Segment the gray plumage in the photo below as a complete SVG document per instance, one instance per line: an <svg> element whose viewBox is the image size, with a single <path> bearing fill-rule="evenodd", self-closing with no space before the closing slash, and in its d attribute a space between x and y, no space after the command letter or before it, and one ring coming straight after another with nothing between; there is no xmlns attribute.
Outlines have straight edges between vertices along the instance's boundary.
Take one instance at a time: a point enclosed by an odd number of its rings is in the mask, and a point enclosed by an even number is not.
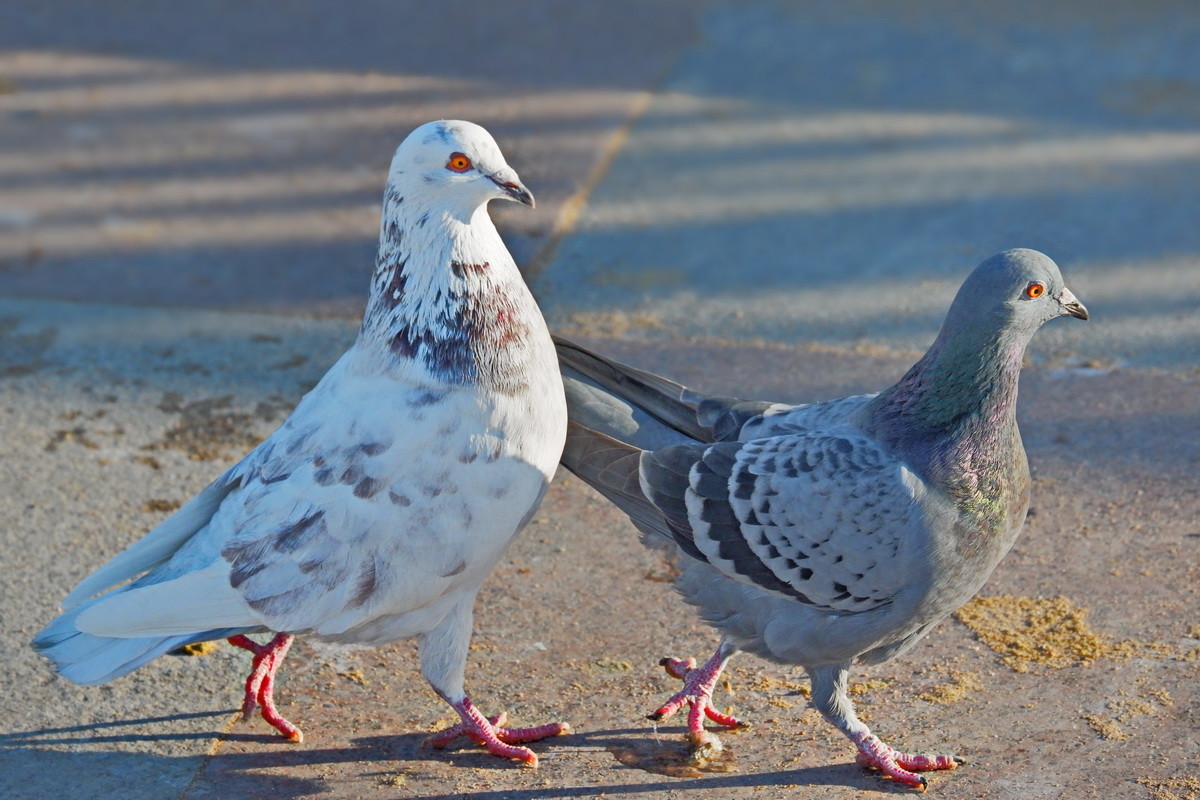
<svg viewBox="0 0 1200 800"><path fill-rule="evenodd" d="M1032 250L1012 250L990 258L974 270L960 289L934 345L896 384L880 393L800 406L705 397L655 375L612 362L562 339L557 342L571 417L563 463L626 512L649 544L671 546L679 556L678 590L725 637L721 652L751 651L770 660L806 666L814 682L814 704L870 757L880 761L883 746L856 717L844 689L849 664L879 662L903 652L978 591L1017 536L1028 508L1030 479L1015 415L1018 376L1026 344L1045 321L1066 314L1086 319L1088 314L1064 285L1055 262ZM925 780L901 767L933 768L892 750L892 763L872 765L920 789Z"/></svg>

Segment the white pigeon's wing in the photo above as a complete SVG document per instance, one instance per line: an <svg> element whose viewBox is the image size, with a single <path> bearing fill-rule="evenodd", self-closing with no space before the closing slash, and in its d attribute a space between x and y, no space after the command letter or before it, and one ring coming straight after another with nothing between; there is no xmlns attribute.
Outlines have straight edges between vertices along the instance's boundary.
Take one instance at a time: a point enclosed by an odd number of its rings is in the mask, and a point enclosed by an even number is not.
<svg viewBox="0 0 1200 800"><path fill-rule="evenodd" d="M469 583L472 590L534 505L547 480L541 471L507 451L509 444L486 430L473 391L397 391L395 380L367 377L350 388L331 389L313 414L299 408L279 431L259 447L238 488L214 514L208 526L162 567L87 612L85 623L112 636L174 635L207 626L257 625L280 631L338 634L375 617L418 609Z"/></svg>
<svg viewBox="0 0 1200 800"><path fill-rule="evenodd" d="M275 433L167 520L87 578L67 598L71 606L126 579L137 578L131 584L100 598L80 614L75 625L81 632L116 638L129 638L185 634L211 628L260 627L264 622L231 585L229 564L218 557L223 543L231 534L230 523L244 513L247 504L266 494L286 471L312 457L305 449L318 426L304 424L311 405L303 402ZM289 524L285 516L279 524Z"/></svg>
<svg viewBox="0 0 1200 800"><path fill-rule="evenodd" d="M241 596L229 586L227 566L218 562L204 569L187 573L178 578L117 593L85 609L76 619L75 628L83 633L114 638L140 638L178 635L223 628L257 628L263 623L249 608Z"/></svg>
<svg viewBox="0 0 1200 800"><path fill-rule="evenodd" d="M849 431L841 435L798 434L750 441L674 447L643 455L640 472L643 493L662 511L684 551L709 563L730 577L817 607L844 612L864 611L888 604L908 581L898 554L921 514L913 497L920 487L913 476L874 442Z"/></svg>
<svg viewBox="0 0 1200 800"><path fill-rule="evenodd" d="M62 608L68 610L80 604L92 596L159 566L168 561L185 542L206 525L229 493L240 485L243 464L239 463L226 472L158 526L98 569L78 584L63 601Z"/></svg>
<svg viewBox="0 0 1200 800"><path fill-rule="evenodd" d="M262 474L263 464L277 448L282 452L298 453L304 446L304 435L298 431L298 421L313 415L314 397L328 393L329 380L344 369L344 357L299 404L282 426L267 439L159 525L80 582L68 595L61 606L67 611L97 594L168 563L197 533L205 529L231 493L241 487L247 475ZM311 433L311 425L303 433Z"/></svg>

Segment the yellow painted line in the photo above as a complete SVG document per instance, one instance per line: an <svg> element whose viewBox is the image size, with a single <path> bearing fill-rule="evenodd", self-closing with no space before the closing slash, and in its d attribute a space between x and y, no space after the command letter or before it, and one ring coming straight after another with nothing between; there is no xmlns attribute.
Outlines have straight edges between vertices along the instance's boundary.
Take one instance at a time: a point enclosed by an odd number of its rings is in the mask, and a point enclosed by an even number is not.
<svg viewBox="0 0 1200 800"><path fill-rule="evenodd" d="M627 119L609 138L597 160L579 188L565 203L546 242L527 264L524 270L527 280L541 273L554 257L561 242L574 228L592 193L609 171L617 156L629 139L633 127L645 113L654 95L653 91L642 91L635 96Z"/></svg>
<svg viewBox="0 0 1200 800"><path fill-rule="evenodd" d="M233 714L220 734L214 739L197 770L176 800L184 800L189 794L201 775L215 756L235 725L243 717L240 709Z"/></svg>

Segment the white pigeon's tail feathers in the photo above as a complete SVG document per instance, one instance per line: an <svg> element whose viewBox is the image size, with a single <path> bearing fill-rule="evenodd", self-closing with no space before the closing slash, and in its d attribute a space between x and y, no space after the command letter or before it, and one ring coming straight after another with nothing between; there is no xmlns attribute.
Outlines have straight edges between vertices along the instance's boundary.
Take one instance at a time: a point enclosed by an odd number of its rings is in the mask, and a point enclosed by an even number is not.
<svg viewBox="0 0 1200 800"><path fill-rule="evenodd" d="M225 498L239 484L235 479L236 466L220 477L144 537L117 555L78 584L68 595L62 604L63 610L69 610L96 594L165 563L183 544L208 523Z"/></svg>
<svg viewBox="0 0 1200 800"><path fill-rule="evenodd" d="M648 450L695 442L711 442L737 439L744 424L775 404L766 402L707 396L655 374L608 359L560 336L553 336L564 380L571 418L591 429Z"/></svg>
<svg viewBox="0 0 1200 800"><path fill-rule="evenodd" d="M189 635L206 629L232 627L242 629L260 626L262 621L242 595L230 585L228 563L219 560L211 566L168 580L143 586L136 585L98 598L79 614L75 621L76 627L83 632L104 637L137 638L160 636Z"/></svg>
<svg viewBox="0 0 1200 800"><path fill-rule="evenodd" d="M33 647L53 661L62 675L77 684L96 685L105 683L128 673L167 652L188 644L225 638L251 629L230 629L210 630L178 636L125 639L110 638L83 633L76 628L76 617L92 603L86 603L61 615L51 622L32 642Z"/></svg>

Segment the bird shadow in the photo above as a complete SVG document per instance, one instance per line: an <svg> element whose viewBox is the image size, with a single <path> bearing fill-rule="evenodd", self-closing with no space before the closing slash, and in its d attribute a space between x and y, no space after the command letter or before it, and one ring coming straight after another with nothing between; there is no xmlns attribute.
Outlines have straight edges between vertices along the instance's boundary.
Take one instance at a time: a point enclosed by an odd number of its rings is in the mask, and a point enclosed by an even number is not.
<svg viewBox="0 0 1200 800"><path fill-rule="evenodd" d="M349 747L295 747L274 736L228 732L222 739L222 750L213 755L172 755L148 752L79 750L77 746L182 741L213 738L211 733L160 734L113 734L106 731L132 726L206 718L228 718L230 710L11 732L0 736L1 795L14 799L39 797L52 775L56 797L72 800L105 796L107 791L118 792L122 781L137 779L144 795L190 793L191 788L204 787L226 797L302 797L337 793L344 781L327 777L345 767L345 779L381 779L394 773L397 763L418 764L432 761L455 770L513 770L512 764L465 742L440 751L431 749L423 732L355 737ZM406 786L402 796L437 800L459 798L478 800L524 800L625 795L661 791L727 790L744 788L841 786L862 791L891 793L907 791L850 763L752 773L738 773L734 754L699 767L690 761L688 748L681 738L645 738L642 727L572 733L552 740L554 752L545 752L550 742L534 743L546 766L568 759L573 751L604 751L612 758L604 781L587 785L445 791L443 787ZM307 777L299 768L317 768L322 777ZM230 744L266 746L248 751L241 748L227 749ZM374 768L358 772L355 765L370 765Z"/></svg>
<svg viewBox="0 0 1200 800"><path fill-rule="evenodd" d="M584 786L550 786L523 788L486 788L477 791L407 786L404 796L436 800L467 797L476 800L525 800L624 795L662 791L728 790L746 788L842 786L864 792L907 793L911 791L849 763L751 773L737 773L736 757L730 752L699 767L689 759L690 750L681 737L646 739L643 727L573 733L532 745L546 767L569 758L573 751L605 751L612 759L605 780ZM247 795L257 790L280 791L282 787L265 771L302 765L377 764L382 768L358 773L359 778L385 778L393 773L396 762L419 763L433 759L456 770L512 771L513 764L489 755L468 742L435 752L426 743L426 734L406 733L355 738L351 747L314 750L275 750L268 752L222 754L214 758L205 775L215 789L235 788ZM552 743L555 751L545 752Z"/></svg>

